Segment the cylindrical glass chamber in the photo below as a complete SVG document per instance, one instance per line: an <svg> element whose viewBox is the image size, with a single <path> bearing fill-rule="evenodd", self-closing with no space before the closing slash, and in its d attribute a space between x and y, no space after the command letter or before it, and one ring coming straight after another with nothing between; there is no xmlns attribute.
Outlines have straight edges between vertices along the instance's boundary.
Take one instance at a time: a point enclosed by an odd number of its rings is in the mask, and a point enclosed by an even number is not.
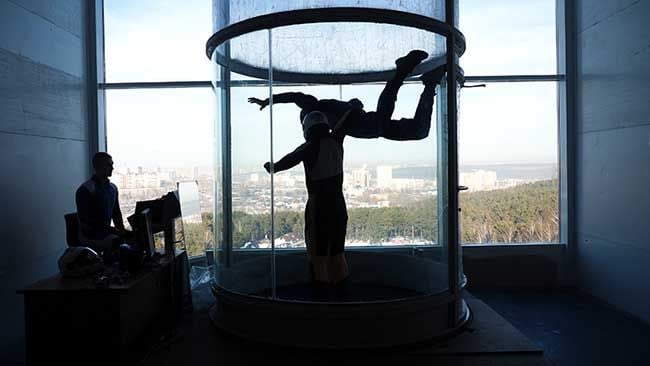
<svg viewBox="0 0 650 366"><path fill-rule="evenodd" d="M461 294L466 282L462 272L458 231L458 186L456 148L456 126L458 79L457 59L465 50L464 38L456 28L458 13L457 1L273 1L214 0L213 7L215 34L207 41L206 52L215 65L213 84L217 109L214 140L215 152L215 268L213 290L216 300L210 315L216 326L240 336L270 342L311 347L348 348L384 346L414 342L450 334L468 322L470 314ZM351 276L335 286L313 283L306 246L305 227L313 227L304 216L307 193L302 165L284 171L267 173L262 165L279 160L305 142L300 120L305 111L305 98L361 102L365 112L374 113L381 95L394 86L395 60L415 49L425 50L429 55L410 74L419 75L439 67L446 68L446 75L434 89L421 82L407 82L400 89L392 119L407 131L401 134L374 133L372 121L352 119L345 123L367 123L345 137L343 193L347 207L345 232L345 252Z"/></svg>

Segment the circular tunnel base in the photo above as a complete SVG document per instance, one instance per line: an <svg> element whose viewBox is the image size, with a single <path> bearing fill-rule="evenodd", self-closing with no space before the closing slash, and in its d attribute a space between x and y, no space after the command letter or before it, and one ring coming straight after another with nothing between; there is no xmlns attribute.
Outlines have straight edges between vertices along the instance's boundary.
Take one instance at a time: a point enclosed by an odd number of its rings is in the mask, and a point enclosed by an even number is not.
<svg viewBox="0 0 650 366"><path fill-rule="evenodd" d="M225 286L229 275L225 274L219 284L213 284L213 291L216 301L210 310L210 317L214 325L227 332L246 339L279 345L312 348L346 349L384 347L410 344L448 336L456 333L468 323L471 317L470 311L462 297L462 290L456 295L443 288L430 283L414 287L386 279L404 278L404 283L413 283L414 278L436 278L432 276L424 277L424 273L436 273L440 276L440 284L447 283L447 265L429 260L406 255L362 252L347 252L347 256L352 268L352 276L341 286L318 286L310 284L295 268L302 268L306 259L302 254L278 256L278 268L294 269L278 279L274 297L268 287L262 289L265 279L250 281L238 281L238 286ZM261 278L254 273L260 273L268 262L268 258L258 258L240 263L230 268L237 273L232 278ZM382 276L382 272L366 269L364 263L371 263L378 268L391 268L402 272L400 276Z"/></svg>

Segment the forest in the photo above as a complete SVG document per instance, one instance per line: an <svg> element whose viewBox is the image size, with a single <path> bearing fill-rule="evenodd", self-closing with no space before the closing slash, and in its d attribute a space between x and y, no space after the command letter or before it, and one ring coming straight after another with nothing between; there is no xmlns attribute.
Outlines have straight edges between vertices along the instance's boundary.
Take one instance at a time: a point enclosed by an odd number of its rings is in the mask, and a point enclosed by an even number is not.
<svg viewBox="0 0 650 366"><path fill-rule="evenodd" d="M500 190L473 192L464 192L460 194L461 219L460 229L462 243L484 244L497 243L557 242L559 233L558 181L554 179L525 184ZM436 196L428 199L393 207L377 208L354 208L348 210L347 241L372 244L402 242L433 243L437 241L437 226L438 213ZM270 237L271 214L254 215L235 211L233 215L233 248L256 248L255 243L266 240ZM200 255L206 247L212 247L213 213L203 213L202 224L184 224L184 241L190 255ZM286 241L302 241L304 228L304 213L300 211L277 211L275 215L275 236Z"/></svg>

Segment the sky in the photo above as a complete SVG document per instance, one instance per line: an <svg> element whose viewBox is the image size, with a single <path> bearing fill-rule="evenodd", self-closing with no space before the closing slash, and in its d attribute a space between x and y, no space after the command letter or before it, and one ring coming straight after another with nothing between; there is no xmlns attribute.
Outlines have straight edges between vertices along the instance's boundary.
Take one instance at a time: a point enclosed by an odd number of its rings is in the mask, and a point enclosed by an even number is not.
<svg viewBox="0 0 650 366"><path fill-rule="evenodd" d="M105 61L107 82L210 80L215 68L205 55L205 42L212 33L211 0L145 0L137 1L105 0ZM194 166L211 165L214 155L214 138L213 123L217 102L211 89L190 89L107 90L107 129L108 149L118 166ZM485 88L463 89L460 94L459 117L459 155L461 164L528 163L557 162L557 95L555 82L533 83L491 83ZM555 74L555 0L500 1L460 0L460 29L466 37L467 50L460 60L466 75ZM232 149L234 169L261 166L270 157L269 130L269 109L262 111L245 101L249 96L268 98L269 87L232 88ZM435 164L437 144L434 113L430 136L423 141L397 142L382 139L366 140L347 138L345 144L347 164ZM298 108L292 105L275 105L273 111L274 151L275 161L303 142ZM382 86L347 86L273 88L274 93L299 90L323 98L360 98L368 110L373 110ZM412 117L423 86L409 83L401 89L393 118Z"/></svg>

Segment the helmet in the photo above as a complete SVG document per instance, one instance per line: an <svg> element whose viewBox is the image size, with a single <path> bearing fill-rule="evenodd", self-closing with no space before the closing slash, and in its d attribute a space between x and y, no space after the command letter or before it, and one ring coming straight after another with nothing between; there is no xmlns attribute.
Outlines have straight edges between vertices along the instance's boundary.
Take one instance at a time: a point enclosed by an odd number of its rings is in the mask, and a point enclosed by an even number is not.
<svg viewBox="0 0 650 366"><path fill-rule="evenodd" d="M101 258L92 248L77 246L77 247L68 247L58 261L59 270L64 277L81 277L96 273L104 269L104 265Z"/></svg>
<svg viewBox="0 0 650 366"><path fill-rule="evenodd" d="M313 111L304 116L302 121L303 129L303 134L306 140L307 138L309 129L315 126L320 124L324 124L329 127L327 116L323 113L319 111Z"/></svg>

